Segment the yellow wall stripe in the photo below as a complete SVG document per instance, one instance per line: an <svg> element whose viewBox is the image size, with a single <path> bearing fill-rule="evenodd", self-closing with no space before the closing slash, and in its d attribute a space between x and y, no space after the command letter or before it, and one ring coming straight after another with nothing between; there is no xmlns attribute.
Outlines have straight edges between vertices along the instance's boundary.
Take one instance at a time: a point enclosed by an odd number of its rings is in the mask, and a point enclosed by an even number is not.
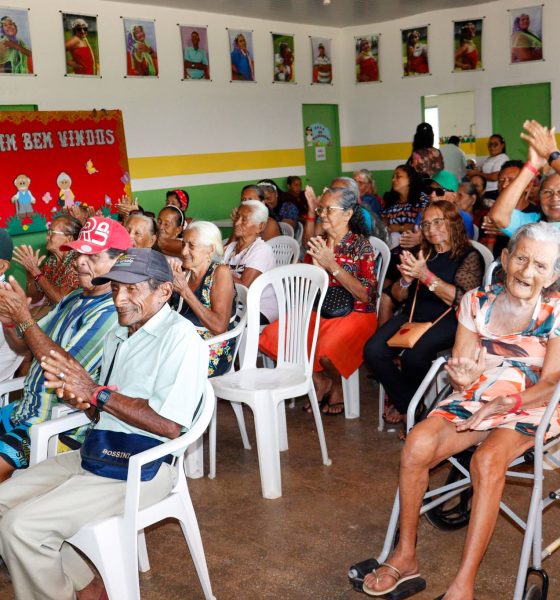
<svg viewBox="0 0 560 600"><path fill-rule="evenodd" d="M301 166L305 165L304 149L289 149L200 154L169 156L129 158L129 165L132 179L156 178L233 171L245 171L276 168ZM342 163L348 163L399 160L404 162L410 154L411 142L347 146L341 149ZM478 138L475 143L462 144L462 148L467 154L486 155L488 138Z"/></svg>

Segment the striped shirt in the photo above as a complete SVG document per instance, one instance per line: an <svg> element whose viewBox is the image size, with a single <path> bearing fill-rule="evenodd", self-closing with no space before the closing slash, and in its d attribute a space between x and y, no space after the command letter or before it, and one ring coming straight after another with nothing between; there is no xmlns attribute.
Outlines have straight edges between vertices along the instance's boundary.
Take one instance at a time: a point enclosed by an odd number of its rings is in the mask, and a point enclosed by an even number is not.
<svg viewBox="0 0 560 600"><path fill-rule="evenodd" d="M81 288L70 293L44 317L37 324L49 338L77 360L88 372L94 380L98 381L102 355L103 342L107 335L117 324L117 316L111 293L95 296L84 296ZM50 419L53 404L58 401L54 390L44 388L44 374L39 362L34 358L24 383L24 396L22 401L18 402L11 416L12 423L16 425L26 422L31 425Z"/></svg>

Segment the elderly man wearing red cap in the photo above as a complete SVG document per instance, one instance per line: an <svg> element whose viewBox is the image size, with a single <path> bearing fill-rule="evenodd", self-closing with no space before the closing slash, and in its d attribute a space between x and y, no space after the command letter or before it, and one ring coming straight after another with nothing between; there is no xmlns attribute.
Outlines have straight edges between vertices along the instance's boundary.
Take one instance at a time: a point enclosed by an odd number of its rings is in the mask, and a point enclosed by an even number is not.
<svg viewBox="0 0 560 600"><path fill-rule="evenodd" d="M14 470L27 467L29 458L29 428L50 418L53 404L57 401L54 391L44 388L45 379L39 360L53 349L65 356L74 356L95 379L99 376L104 338L118 323L109 283L94 284L93 279L109 271L120 254L131 246L129 234L121 224L109 218L93 217L86 221L78 239L65 245L63 249L77 251L76 266L80 288L70 293L49 313L37 322L32 318L24 291L12 276L6 283L0 283L0 320L6 340L13 351L19 354L31 354L33 359L24 383L24 392L22 401L9 404L0 410L0 481L7 479Z"/></svg>

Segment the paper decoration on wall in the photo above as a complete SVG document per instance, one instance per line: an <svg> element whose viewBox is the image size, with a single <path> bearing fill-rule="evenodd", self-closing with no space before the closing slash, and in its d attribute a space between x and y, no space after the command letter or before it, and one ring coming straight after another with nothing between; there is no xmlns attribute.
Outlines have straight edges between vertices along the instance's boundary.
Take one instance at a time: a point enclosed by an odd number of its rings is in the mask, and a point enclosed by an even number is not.
<svg viewBox="0 0 560 600"><path fill-rule="evenodd" d="M0 181L0 227L7 227L9 233L15 235L27 232L43 231L48 223L61 211L75 205L91 206L108 214L123 195L131 196L130 179L121 111L78 112L50 111L31 112L0 112L0 162L3 166Z"/></svg>
<svg viewBox="0 0 560 600"><path fill-rule="evenodd" d="M29 27L28 10L22 10L4 7L0 7L0 74L33 74L32 46Z"/></svg>
<svg viewBox="0 0 560 600"><path fill-rule="evenodd" d="M483 19L475 19L464 21L453 21L454 33L454 71L467 71L482 70L482 41Z"/></svg>
<svg viewBox="0 0 560 600"><path fill-rule="evenodd" d="M210 79L210 74L207 27L193 26L183 26L179 25L179 29L181 38L183 63L183 79L188 80L206 80Z"/></svg>
<svg viewBox="0 0 560 600"><path fill-rule="evenodd" d="M355 37L356 65L356 83L363 83L376 82L380 81L379 70L379 35L365 35L363 36Z"/></svg>
<svg viewBox="0 0 560 600"><path fill-rule="evenodd" d="M316 37L310 37L313 62L312 82L315 84L331 84L332 82L331 44L331 39Z"/></svg>
<svg viewBox="0 0 560 600"><path fill-rule="evenodd" d="M525 62L539 60L543 60L542 22L543 24L543 6L539 5L518 9L509 9L511 24L511 35L510 39L511 59L511 63Z"/></svg>
<svg viewBox="0 0 560 600"><path fill-rule="evenodd" d="M123 18L123 23L125 35L127 63L127 77L157 77L159 72L158 67L157 49L155 31L155 22L152 20L144 20L127 18Z"/></svg>
<svg viewBox="0 0 560 600"><path fill-rule="evenodd" d="M403 66L403 76L407 77L410 76L425 75L430 73L428 58L428 27L424 26L411 29L401 29L402 52Z"/></svg>
<svg viewBox="0 0 560 600"><path fill-rule="evenodd" d="M64 44L66 56L66 75L75 76L100 76L99 52L97 21L97 16L84 15L71 13L61 13L62 17L64 34Z"/></svg>
<svg viewBox="0 0 560 600"><path fill-rule="evenodd" d="M232 81L255 81L253 45L252 38L252 31L228 29L229 47L230 51L231 71Z"/></svg>
<svg viewBox="0 0 560 600"><path fill-rule="evenodd" d="M329 128L324 124L316 122L306 126L305 131L306 142L308 147L328 146L332 146L332 136Z"/></svg>
<svg viewBox="0 0 560 600"><path fill-rule="evenodd" d="M288 83L295 83L295 62L294 35L278 34L272 33L272 38L274 62L273 69L274 76L273 79L275 82Z"/></svg>

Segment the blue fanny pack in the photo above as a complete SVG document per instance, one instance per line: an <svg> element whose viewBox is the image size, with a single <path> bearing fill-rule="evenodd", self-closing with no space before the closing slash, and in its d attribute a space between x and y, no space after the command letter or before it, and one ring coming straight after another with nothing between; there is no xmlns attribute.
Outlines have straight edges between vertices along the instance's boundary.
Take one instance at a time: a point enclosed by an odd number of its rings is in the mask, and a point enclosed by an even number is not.
<svg viewBox="0 0 560 600"><path fill-rule="evenodd" d="M82 468L94 474L104 477L126 481L128 473L129 457L164 443L161 440L140 434L130 434L94 428L90 429L80 450ZM167 455L142 466L141 473L141 481L149 481L154 478L163 462L172 463L172 455Z"/></svg>

